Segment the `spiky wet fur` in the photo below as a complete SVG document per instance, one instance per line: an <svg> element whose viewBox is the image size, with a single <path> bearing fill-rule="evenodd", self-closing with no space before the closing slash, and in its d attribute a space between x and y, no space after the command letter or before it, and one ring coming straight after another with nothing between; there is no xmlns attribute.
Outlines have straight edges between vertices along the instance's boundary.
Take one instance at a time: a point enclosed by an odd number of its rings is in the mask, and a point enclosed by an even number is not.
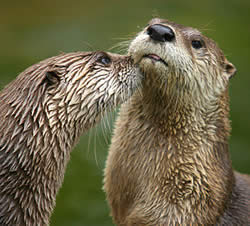
<svg viewBox="0 0 250 226"><path fill-rule="evenodd" d="M81 134L97 123L106 110L111 110L129 97L140 83L140 76L129 57L103 52L75 52L52 57L32 66L23 72L0 93L0 225L30 225L48 225L50 216L55 204L56 195L62 183L66 166L69 160L71 151ZM112 60L109 64L104 65L99 59L106 56Z"/></svg>

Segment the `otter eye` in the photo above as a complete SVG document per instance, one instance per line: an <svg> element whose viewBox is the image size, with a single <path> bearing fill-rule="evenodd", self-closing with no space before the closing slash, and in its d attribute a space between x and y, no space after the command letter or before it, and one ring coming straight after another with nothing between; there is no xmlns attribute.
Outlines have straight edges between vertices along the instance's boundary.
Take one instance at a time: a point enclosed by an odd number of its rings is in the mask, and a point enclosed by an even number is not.
<svg viewBox="0 0 250 226"><path fill-rule="evenodd" d="M203 45L202 41L198 40L192 40L192 47L196 49L199 49L203 47Z"/></svg>
<svg viewBox="0 0 250 226"><path fill-rule="evenodd" d="M100 56L102 57L98 58L98 62L102 63L103 65L107 65L111 63L111 59L107 56Z"/></svg>

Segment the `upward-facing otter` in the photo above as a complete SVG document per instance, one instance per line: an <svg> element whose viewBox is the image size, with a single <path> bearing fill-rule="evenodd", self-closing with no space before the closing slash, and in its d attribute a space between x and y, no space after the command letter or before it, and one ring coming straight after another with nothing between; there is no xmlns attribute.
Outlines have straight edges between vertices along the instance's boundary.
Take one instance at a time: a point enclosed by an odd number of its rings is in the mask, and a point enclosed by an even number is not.
<svg viewBox="0 0 250 226"><path fill-rule="evenodd" d="M130 44L129 53L145 74L142 91L134 94L129 102L122 105L112 141L105 172L105 183L104 187L107 193L107 198L112 210L114 221L117 225L149 225L153 226L166 225L250 225L250 177L233 171L228 149L228 139L230 131L228 93L228 80L236 71L234 67L225 57L214 41L201 34L198 30L161 19L153 19L149 24Z"/></svg>
<svg viewBox="0 0 250 226"><path fill-rule="evenodd" d="M31 226L48 225L50 216L54 206L56 195L62 183L66 166L69 159L72 148L77 141L80 135L99 121L100 117L107 109L111 109L129 97L140 82L140 75L138 76L136 67L132 65L132 60L128 57L102 52L76 52L52 57L32 66L22 73L0 93L0 225L27 225Z"/></svg>

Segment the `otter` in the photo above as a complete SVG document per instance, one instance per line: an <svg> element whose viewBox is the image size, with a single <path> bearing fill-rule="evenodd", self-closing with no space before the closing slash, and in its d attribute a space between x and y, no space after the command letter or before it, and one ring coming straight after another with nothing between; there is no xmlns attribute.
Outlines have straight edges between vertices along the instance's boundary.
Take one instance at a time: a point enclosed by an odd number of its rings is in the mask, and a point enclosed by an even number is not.
<svg viewBox="0 0 250 226"><path fill-rule="evenodd" d="M250 177L239 173L233 170L230 158L228 141L230 133L228 85L230 79L236 72L234 65L228 61L215 42L203 35L196 29L178 24L167 20L155 18L151 20L144 30L139 33L131 42L128 52L139 66L145 77L140 92L135 92L129 101L121 106L120 113L115 125L114 133L106 164L104 186L112 213L114 223L121 226L144 225L150 226L183 225L250 225Z"/></svg>
<svg viewBox="0 0 250 226"><path fill-rule="evenodd" d="M98 51L99 52L76 52L58 55L45 60L30 67L19 75L16 79L4 88L0 94L0 225L24 225L28 226L39 225L48 225L50 216L55 205L56 195L63 181L64 174L72 149L79 139L80 135L96 124L101 118L105 111L110 110L131 96L133 92L140 83L140 76L130 57Z"/></svg>

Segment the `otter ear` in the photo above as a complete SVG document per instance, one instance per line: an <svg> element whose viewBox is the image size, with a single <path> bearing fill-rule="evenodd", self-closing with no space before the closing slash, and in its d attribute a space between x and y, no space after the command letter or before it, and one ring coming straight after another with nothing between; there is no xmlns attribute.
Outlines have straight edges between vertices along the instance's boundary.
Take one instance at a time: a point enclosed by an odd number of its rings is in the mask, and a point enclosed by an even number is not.
<svg viewBox="0 0 250 226"><path fill-rule="evenodd" d="M44 80L46 81L43 81L50 85L57 84L60 80L60 76L59 76L57 71L53 70L51 71L47 71L45 75L45 79Z"/></svg>
<svg viewBox="0 0 250 226"><path fill-rule="evenodd" d="M231 78L235 75L237 70L236 69L234 65L228 61L226 60L224 64L224 69L225 71L229 77L230 78Z"/></svg>

